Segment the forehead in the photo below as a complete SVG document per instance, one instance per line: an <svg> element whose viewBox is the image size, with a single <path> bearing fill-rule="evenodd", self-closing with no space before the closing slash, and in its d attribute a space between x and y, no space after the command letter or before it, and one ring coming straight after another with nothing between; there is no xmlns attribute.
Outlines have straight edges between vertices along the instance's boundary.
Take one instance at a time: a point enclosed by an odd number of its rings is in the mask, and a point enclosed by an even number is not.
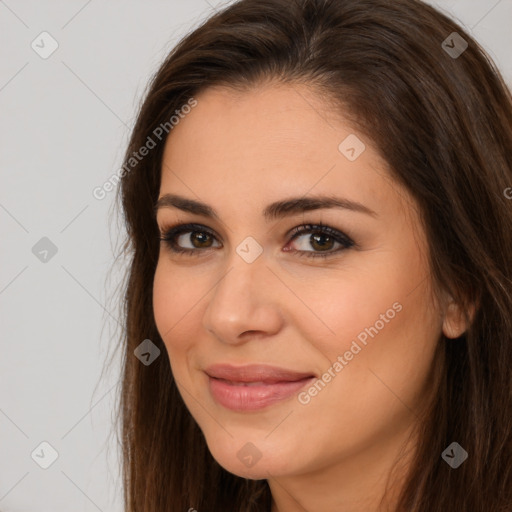
<svg viewBox="0 0 512 512"><path fill-rule="evenodd" d="M388 173L386 163L363 135L355 130L339 111L304 85L269 84L243 91L222 87L210 87L195 97L197 104L172 130L168 136L163 157L161 193L175 192L193 196L218 198L210 202L217 204L238 202L241 209L251 203L269 202L293 195L306 195L310 192L326 194L338 193L367 205L375 211L382 209L387 201L399 201L404 191L393 197L394 188L398 187ZM345 140L360 154L355 160L347 158Z"/></svg>
<svg viewBox="0 0 512 512"><path fill-rule="evenodd" d="M339 120L335 120L332 114L332 105L326 105L310 90L304 86L277 84L267 84L244 91L219 86L206 89L196 97L198 104L173 130L168 138L167 150L173 150L169 155L172 159L176 149L183 145L190 149L194 149L195 156L200 157L207 154L219 161L222 157L244 161L247 165L253 157L257 157L256 162L262 164L265 159L278 162L282 160L297 160L303 157L322 163L326 158L318 158L321 152L327 151L332 156L338 157L337 142L344 131L351 132L349 126L341 126Z"/></svg>

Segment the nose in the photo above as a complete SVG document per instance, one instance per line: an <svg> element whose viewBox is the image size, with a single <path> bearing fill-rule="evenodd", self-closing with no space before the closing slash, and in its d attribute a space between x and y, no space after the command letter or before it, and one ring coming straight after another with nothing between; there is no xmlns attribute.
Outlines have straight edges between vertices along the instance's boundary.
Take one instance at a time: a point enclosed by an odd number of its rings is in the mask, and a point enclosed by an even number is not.
<svg viewBox="0 0 512 512"><path fill-rule="evenodd" d="M208 296L208 303L203 315L203 327L223 343L234 344L242 344L252 339L275 335L282 327L283 322L281 297L286 297L282 289L282 284L267 266L266 261L262 255L252 262L248 263L234 253L227 271L220 279Z"/></svg>

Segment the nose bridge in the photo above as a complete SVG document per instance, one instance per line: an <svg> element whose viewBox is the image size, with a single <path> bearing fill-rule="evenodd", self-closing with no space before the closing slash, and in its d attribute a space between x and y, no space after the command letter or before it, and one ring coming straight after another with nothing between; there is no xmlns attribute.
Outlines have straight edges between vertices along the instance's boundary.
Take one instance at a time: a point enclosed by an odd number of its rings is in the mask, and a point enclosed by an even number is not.
<svg viewBox="0 0 512 512"><path fill-rule="evenodd" d="M246 259L238 253L240 247L248 249L241 243L232 254L229 260L226 273L219 279L208 299L208 304L204 312L203 321L204 327L225 342L236 342L240 334L246 331L259 331L272 332L279 328L280 316L279 307L272 292L274 288L270 281L275 278L267 267L267 263L262 253L254 259Z"/></svg>

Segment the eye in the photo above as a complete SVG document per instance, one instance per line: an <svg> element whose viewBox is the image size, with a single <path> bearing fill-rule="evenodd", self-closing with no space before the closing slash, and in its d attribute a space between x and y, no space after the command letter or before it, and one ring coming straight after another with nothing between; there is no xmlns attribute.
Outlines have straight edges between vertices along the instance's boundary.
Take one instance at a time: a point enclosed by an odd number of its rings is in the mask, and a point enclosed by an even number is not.
<svg viewBox="0 0 512 512"><path fill-rule="evenodd" d="M355 244L347 235L340 231L320 223L319 225L313 225L309 224L296 227L291 231L292 237L291 242L304 236L304 240L299 245L302 247L298 250L292 250L300 256L317 257L327 257L331 255L336 254L346 249L353 247ZM331 250L336 243L339 247L335 250ZM308 246L316 250L311 251L307 250Z"/></svg>
<svg viewBox="0 0 512 512"><path fill-rule="evenodd" d="M194 255L198 255L198 253L213 246L213 242L216 237L210 230L199 224L182 224L167 229L160 235L160 240L164 242L172 252L179 253L184 253ZM188 243L190 247L182 247L182 243Z"/></svg>
<svg viewBox="0 0 512 512"><path fill-rule="evenodd" d="M342 232L321 224L317 225L310 224L298 226L287 235L291 236L290 243L304 236L304 240L300 245L302 249L285 249L286 252L293 252L299 256L316 257L328 257L356 245L349 237ZM163 241L171 252L196 256L211 248L222 246L213 244L219 241L211 230L201 224L179 224L163 230L158 240ZM335 244L339 244L336 249L332 250ZM182 245L188 243L188 248Z"/></svg>

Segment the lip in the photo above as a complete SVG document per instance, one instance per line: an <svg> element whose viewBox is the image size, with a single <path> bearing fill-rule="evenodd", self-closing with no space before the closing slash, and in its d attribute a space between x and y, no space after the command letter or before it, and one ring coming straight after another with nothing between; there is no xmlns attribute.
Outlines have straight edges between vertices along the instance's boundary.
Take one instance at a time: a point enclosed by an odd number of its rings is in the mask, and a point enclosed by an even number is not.
<svg viewBox="0 0 512 512"><path fill-rule="evenodd" d="M287 399L316 378L312 372L300 372L263 364L239 366L238 367L227 364L209 366L205 371L209 379L209 389L212 396L217 403L231 410L238 411L248 411L261 409Z"/></svg>

